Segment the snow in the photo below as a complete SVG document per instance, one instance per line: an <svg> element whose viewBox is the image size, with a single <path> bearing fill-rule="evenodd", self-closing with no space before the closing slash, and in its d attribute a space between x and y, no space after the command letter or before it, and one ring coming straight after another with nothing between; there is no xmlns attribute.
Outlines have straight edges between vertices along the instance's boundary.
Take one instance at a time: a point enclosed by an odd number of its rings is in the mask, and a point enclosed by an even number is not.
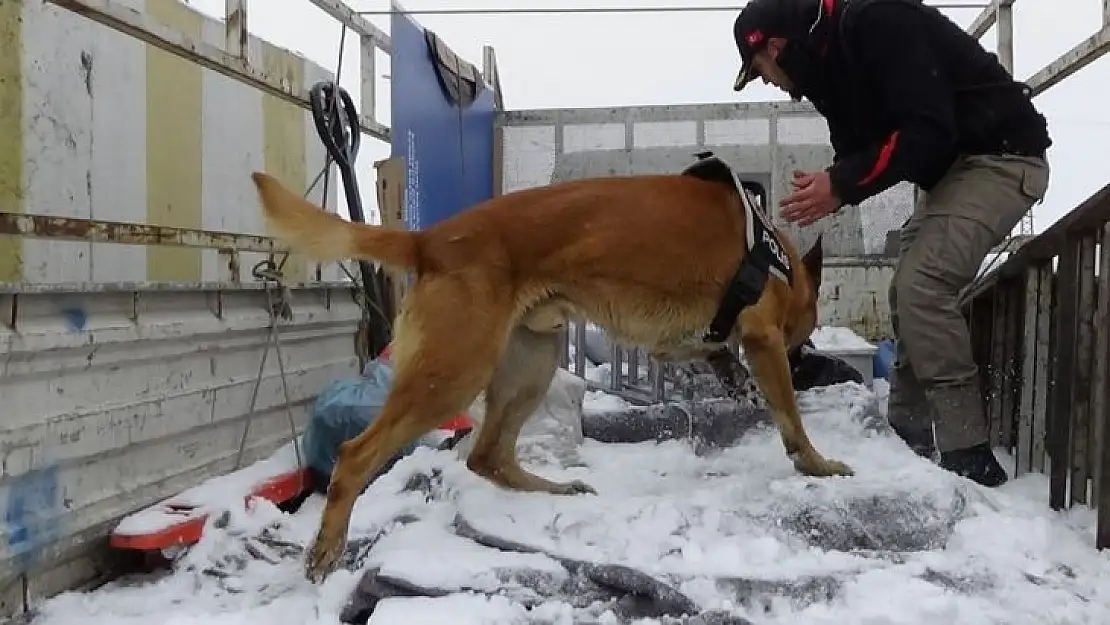
<svg viewBox="0 0 1110 625"><path fill-rule="evenodd" d="M872 353L876 352L876 347L857 334L850 328L831 326L818 326L810 337L816 349L826 352L839 353L862 352Z"/></svg>
<svg viewBox="0 0 1110 625"><path fill-rule="evenodd" d="M121 535L145 535L192 519L219 512L231 501L241 501L252 492L255 487L297 469L298 465L296 450L290 442L267 458L233 472L210 479L171 498L122 519L114 531Z"/></svg>
<svg viewBox="0 0 1110 625"><path fill-rule="evenodd" d="M599 563L628 565L675 586L704 610L725 610L759 625L891 624L1034 625L1110 623L1110 555L1094 551L1094 513L1084 508L1055 513L1048 508L1046 476L1029 474L991 491L940 470L865 417L868 405L884 406L886 388L880 379L873 390L851 383L799 393L805 424L817 449L854 467L852 478L808 478L795 473L773 428L756 429L735 447L698 454L687 440L609 445L587 440L579 446L577 464L530 463L526 466L549 479L587 481L599 495L564 497L502 491L468 471L455 452L418 449L372 485L356 504L350 527L350 543L372 544L358 571L339 570L317 587L304 580L299 549L313 536L324 499L314 495L296 514L285 514L263 500L210 517L204 539L162 576L122 580L91 592L63 594L41 604L33 625L117 624L228 625L336 623L364 569L373 567L421 586L471 590L436 598L389 598L380 602L369 622L373 625L394 625L619 622L613 613L585 615L564 601L546 601L528 610L509 596L485 596L480 592L497 589L497 569L524 568L560 575L554 555ZM782 594L741 602L737 588L720 581L740 579L778 585L828 579L832 597ZM459 517L477 530L538 548L544 553L522 554L489 549L457 535ZM621 400L590 391L583 410L613 409ZM406 488L415 477L439 474L425 490Z"/></svg>
<svg viewBox="0 0 1110 625"><path fill-rule="evenodd" d="M612 412L620 412L631 408L632 404L623 398L608 394L602 391L594 390L587 390L583 406L583 412L599 413Z"/></svg>

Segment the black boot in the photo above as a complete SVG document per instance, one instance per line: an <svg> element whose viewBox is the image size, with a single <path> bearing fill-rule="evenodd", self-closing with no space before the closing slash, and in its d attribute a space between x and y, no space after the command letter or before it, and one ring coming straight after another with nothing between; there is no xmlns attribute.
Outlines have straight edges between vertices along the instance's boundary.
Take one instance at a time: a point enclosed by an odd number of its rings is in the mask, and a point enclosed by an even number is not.
<svg viewBox="0 0 1110 625"><path fill-rule="evenodd" d="M930 421L927 399L911 367L898 361L890 372L890 395L888 399L888 421L896 434L919 456L932 460L935 456L935 442L929 425Z"/></svg>
<svg viewBox="0 0 1110 625"><path fill-rule="evenodd" d="M941 453L940 466L949 471L972 480L985 487L997 487L1004 484L1009 480L1007 474L994 455L989 444L985 442L968 448L950 451Z"/></svg>
<svg viewBox="0 0 1110 625"><path fill-rule="evenodd" d="M924 458L932 460L935 454L935 448L931 434L926 430L918 431L891 423L891 427L897 436L902 439L911 450L918 455Z"/></svg>

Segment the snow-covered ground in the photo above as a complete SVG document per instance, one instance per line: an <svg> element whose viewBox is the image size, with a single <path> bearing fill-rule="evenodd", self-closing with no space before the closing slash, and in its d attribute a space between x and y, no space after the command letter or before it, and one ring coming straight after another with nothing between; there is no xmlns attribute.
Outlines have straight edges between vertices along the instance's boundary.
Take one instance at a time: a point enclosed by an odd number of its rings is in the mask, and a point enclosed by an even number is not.
<svg viewBox="0 0 1110 625"><path fill-rule="evenodd" d="M598 496L559 497L501 491L468 471L455 452L422 449L400 462L361 497L351 524L351 570L341 569L318 587L303 580L300 550L315 530L323 499L314 496L292 516L264 503L226 516L208 528L204 539L163 576L116 583L93 592L64 594L42 604L34 625L262 625L335 623L365 570L380 567L379 574L450 594L436 598L390 598L380 601L369 623L380 625L551 623L665 623L677 621L623 618L613 605L577 606L556 591L545 597L506 571L527 572L559 581L569 574L561 559L630 566L674 586L702 611L723 611L758 625L851 624L1110 624L1110 556L1093 551L1094 514L1084 509L1059 514L1048 510L1046 478L1031 474L991 492L939 470L864 417L869 407L885 402L881 381L875 393L854 383L799 394L810 435L821 452L853 465L855 478L814 479L798 475L785 457L776 431L767 427L749 433L739 446L698 455L686 441L616 445L586 441L578 451L581 466L530 465L552 479L583 479L598 489ZM536 553L516 553L486 547L463 535L460 526L532 547Z"/></svg>

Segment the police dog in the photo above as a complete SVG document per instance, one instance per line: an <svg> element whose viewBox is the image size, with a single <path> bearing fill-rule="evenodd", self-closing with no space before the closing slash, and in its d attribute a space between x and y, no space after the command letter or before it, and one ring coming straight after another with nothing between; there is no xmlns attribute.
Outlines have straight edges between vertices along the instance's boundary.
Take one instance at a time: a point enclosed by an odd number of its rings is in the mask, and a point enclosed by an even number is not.
<svg viewBox="0 0 1110 625"><path fill-rule="evenodd" d="M483 424L467 463L471 470L503 488L565 495L595 492L583 482L556 483L528 472L516 461L515 446L521 427L542 401L559 364L561 330L570 318L591 320L622 344L642 346L657 360L676 362L705 360L727 343L704 341L705 328L721 303L725 288L748 253L744 240L746 213L737 186L682 174L584 179L513 192L489 199L419 232L353 223L324 212L262 172L253 174L269 230L294 251L323 262L354 258L379 261L390 271L412 271L416 276L395 321L392 359L396 377L380 416L363 433L341 445L319 530L306 562L307 578L318 582L331 572L343 550L353 503L371 475L399 449L464 409L484 390L486 406ZM786 352L806 340L815 327L821 259L820 239L803 261L786 237L778 237L795 274L790 282L770 278L755 303L744 308L731 328L730 341L737 336L796 470L811 476L852 475L849 465L823 456L810 441L798 412Z"/></svg>

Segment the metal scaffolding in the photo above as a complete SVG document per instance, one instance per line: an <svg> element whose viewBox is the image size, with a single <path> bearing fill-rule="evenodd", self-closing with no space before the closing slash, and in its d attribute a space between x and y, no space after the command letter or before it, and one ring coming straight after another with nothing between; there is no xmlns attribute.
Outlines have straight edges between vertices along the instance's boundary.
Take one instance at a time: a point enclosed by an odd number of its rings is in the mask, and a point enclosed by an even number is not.
<svg viewBox="0 0 1110 625"><path fill-rule="evenodd" d="M1095 33L1069 50L1034 74L1026 81L1035 95L1039 95L1089 65L1110 50L1110 0L1103 0L1103 12L1101 26ZM1014 48L1013 6L1017 0L994 0L993 6L983 9L968 29L976 38L982 38L992 26L997 25L997 54L1004 67L1013 74ZM1019 235L1032 235L1034 227L1032 208L1023 218L1019 225Z"/></svg>

